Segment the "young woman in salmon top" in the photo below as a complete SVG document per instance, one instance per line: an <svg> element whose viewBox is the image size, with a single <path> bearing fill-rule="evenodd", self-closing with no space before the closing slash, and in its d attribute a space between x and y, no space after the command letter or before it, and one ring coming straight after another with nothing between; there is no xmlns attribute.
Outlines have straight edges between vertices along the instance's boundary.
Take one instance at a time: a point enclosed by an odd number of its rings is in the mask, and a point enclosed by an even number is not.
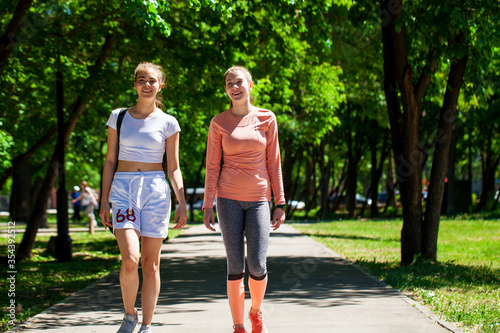
<svg viewBox="0 0 500 333"><path fill-rule="evenodd" d="M216 196L217 215L227 255L227 292L233 320L234 333L245 333L244 322L244 302L245 298L244 283L245 262L244 237L247 242L247 261L249 272L248 282L252 304L249 313L253 333L267 333L261 309L268 280L266 263L270 229L278 229L285 219L284 206L285 202L282 178L277 122L273 112L252 105L250 95L253 85L251 74L245 67L235 66L227 70L224 77L225 91L231 101L230 108L213 118L210 125L207 146L207 153L205 191L203 206L204 216L203 222L208 229L214 231L215 222L213 204ZM271 220L271 203L273 193L276 207ZM221 158L224 159L221 171Z"/></svg>

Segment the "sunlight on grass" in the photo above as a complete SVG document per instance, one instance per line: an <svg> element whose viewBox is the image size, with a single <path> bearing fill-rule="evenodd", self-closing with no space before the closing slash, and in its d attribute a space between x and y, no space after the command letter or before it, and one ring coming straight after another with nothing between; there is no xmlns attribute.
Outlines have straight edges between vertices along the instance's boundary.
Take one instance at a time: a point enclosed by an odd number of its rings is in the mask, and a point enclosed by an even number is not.
<svg viewBox="0 0 500 333"><path fill-rule="evenodd" d="M497 239L500 234L500 222L496 220L475 220L467 219L447 220L441 220L438 241L438 262L418 260L410 266L400 267L400 233L402 225L402 220L380 221L340 221L305 224L294 224L295 228L330 248L369 272L389 285L409 295L414 299L427 306L434 312L446 320L452 322L472 332L495 333L500 332L500 244Z"/></svg>

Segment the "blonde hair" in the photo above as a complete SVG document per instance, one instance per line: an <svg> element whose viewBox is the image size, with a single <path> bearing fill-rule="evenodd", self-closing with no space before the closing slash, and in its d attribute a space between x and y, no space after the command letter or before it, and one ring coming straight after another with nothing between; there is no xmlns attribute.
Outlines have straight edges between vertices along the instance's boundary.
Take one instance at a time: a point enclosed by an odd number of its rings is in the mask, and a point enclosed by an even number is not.
<svg viewBox="0 0 500 333"><path fill-rule="evenodd" d="M233 74L238 71L240 71L242 72L249 83L253 83L252 75L250 73L245 67L241 66L232 66L225 72L224 77L224 88L226 84L226 78L229 74ZM233 106L232 101L230 103L230 108ZM252 100L253 99L250 99L250 102L253 106Z"/></svg>
<svg viewBox="0 0 500 333"><path fill-rule="evenodd" d="M158 75L158 80L160 84L161 87L163 87L165 83L165 74L162 67L153 63L144 61L140 63L139 63L134 72L134 82L138 81L137 80L137 76L140 71L148 69L152 69L156 71ZM163 109L164 105L162 101L162 96L158 93L155 98L155 104L157 108Z"/></svg>

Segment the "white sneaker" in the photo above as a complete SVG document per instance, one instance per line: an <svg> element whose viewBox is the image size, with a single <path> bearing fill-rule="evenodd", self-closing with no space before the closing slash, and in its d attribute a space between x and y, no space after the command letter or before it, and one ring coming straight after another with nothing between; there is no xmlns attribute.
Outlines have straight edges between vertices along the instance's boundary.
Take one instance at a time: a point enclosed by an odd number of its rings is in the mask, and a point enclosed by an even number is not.
<svg viewBox="0 0 500 333"><path fill-rule="evenodd" d="M142 325L138 333L152 333L151 328L151 326L149 325Z"/></svg>

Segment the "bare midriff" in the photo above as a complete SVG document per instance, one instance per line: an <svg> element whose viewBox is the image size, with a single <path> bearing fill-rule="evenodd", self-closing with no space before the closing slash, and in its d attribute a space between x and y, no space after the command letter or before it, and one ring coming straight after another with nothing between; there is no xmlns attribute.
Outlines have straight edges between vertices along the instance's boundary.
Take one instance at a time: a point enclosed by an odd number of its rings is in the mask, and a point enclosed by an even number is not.
<svg viewBox="0 0 500 333"><path fill-rule="evenodd" d="M148 163L144 162L132 161L119 160L118 163L117 172L136 172L159 171L163 171L163 168L162 163Z"/></svg>

